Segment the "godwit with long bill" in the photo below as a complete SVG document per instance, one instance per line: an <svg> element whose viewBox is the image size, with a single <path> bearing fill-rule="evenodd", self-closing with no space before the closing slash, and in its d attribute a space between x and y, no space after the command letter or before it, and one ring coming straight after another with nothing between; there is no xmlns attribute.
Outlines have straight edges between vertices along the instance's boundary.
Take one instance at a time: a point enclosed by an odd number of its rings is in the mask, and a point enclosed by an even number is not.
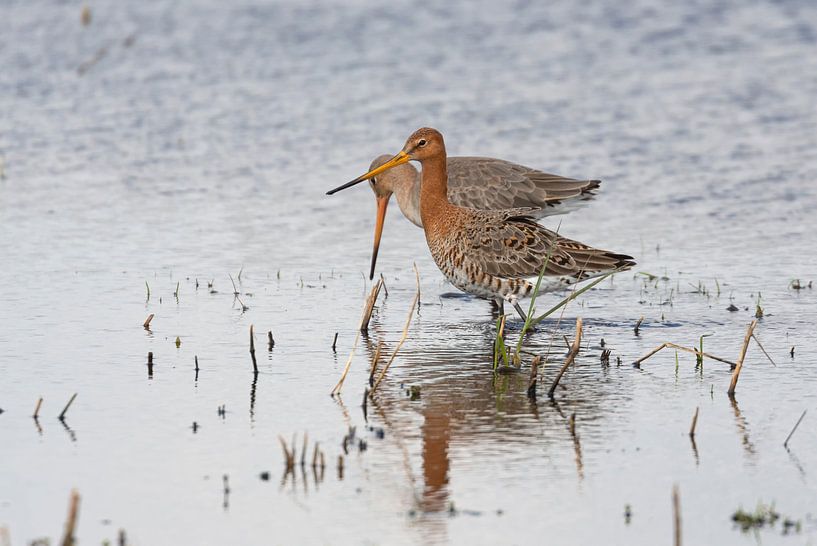
<svg viewBox="0 0 817 546"><path fill-rule="evenodd" d="M515 208L535 208L531 215L537 218L567 213L581 207L594 198L600 184L600 180L578 180L544 172L500 159L481 157L447 157L448 188L447 193L450 202L455 205L482 210L501 210ZM420 174L412 164L407 163L396 166L368 180L376 198L377 213L369 279L373 279L388 204L393 194L404 216L417 226L422 227L420 211ZM391 155L381 155L372 162L369 171L374 170L391 159Z"/></svg>
<svg viewBox="0 0 817 546"><path fill-rule="evenodd" d="M398 154L365 174L327 193L331 194L359 183L413 160L422 163L422 175L420 190L420 217L429 249L437 266L453 285L462 291L496 302L501 308L504 301L511 303L524 320L526 315L517 301L532 294L539 275L544 271L539 293L550 292L580 281L632 267L635 263L630 256L596 248L566 238L538 224L534 216L536 209L518 208L503 210L478 210L451 204L448 195L447 159L443 135L433 128L421 128L413 133Z"/></svg>

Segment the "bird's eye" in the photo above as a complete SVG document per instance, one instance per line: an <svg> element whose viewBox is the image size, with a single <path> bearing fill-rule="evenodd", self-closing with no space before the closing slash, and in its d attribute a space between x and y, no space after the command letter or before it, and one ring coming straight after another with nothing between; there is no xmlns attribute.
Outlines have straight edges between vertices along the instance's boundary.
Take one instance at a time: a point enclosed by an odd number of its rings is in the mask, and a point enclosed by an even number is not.
<svg viewBox="0 0 817 546"><path fill-rule="evenodd" d="M424 147L427 143L426 139L420 139L418 142L418 147Z"/></svg>
<svg viewBox="0 0 817 546"><path fill-rule="evenodd" d="M371 178L371 184L375 184L377 183L377 179L375 177Z"/></svg>

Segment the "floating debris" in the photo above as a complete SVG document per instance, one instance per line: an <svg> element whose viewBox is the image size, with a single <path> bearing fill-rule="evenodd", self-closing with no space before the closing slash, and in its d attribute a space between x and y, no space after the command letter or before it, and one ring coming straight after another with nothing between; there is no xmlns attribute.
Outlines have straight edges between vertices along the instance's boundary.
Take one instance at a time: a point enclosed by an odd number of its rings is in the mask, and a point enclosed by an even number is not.
<svg viewBox="0 0 817 546"><path fill-rule="evenodd" d="M407 395L411 401L415 401L421 399L421 387L416 385L412 385L406 392Z"/></svg>

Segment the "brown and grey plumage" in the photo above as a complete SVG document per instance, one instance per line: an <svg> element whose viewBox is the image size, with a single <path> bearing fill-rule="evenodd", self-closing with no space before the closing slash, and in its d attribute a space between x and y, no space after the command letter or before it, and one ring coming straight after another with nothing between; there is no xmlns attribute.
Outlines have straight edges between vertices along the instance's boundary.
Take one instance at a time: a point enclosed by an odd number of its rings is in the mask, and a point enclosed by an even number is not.
<svg viewBox="0 0 817 546"><path fill-rule="evenodd" d="M577 180L546 173L499 159L476 157L447 157L448 189L448 199L455 205L482 210L499 210L524 207L530 207L532 216L537 218L569 212L578 208L593 198L600 184L599 180ZM421 177L416 168L407 162L385 171L370 179L370 186L375 194L377 205L377 216L369 279L373 278L387 209L391 196L395 195L402 213L414 224L421 228L420 195ZM370 166L370 172L390 161L390 156L384 155L375 159Z"/></svg>
<svg viewBox="0 0 817 546"><path fill-rule="evenodd" d="M420 216L428 245L435 262L447 278L460 290L500 303L508 300L524 316L516 300L533 294L535 281L544 267L545 271L540 292L545 292L613 271L628 269L635 264L630 256L594 248L566 238L536 223L532 208L522 208L498 211L480 210L460 206L450 203L447 185L447 161L443 136L434 129L424 128L415 132L408 140L400 153L364 175L327 193L333 193L413 160L422 163L422 180L420 188Z"/></svg>
<svg viewBox="0 0 817 546"><path fill-rule="evenodd" d="M447 161L448 183L448 198L452 204L482 210L500 210L527 207L532 208L531 214L536 218L567 213L585 205L594 198L601 182L597 180L579 180L547 173L500 159L480 157L448 157ZM420 174L414 166L407 163L388 170L370 180L370 185L377 198L389 198L393 193L404 216L417 226L422 227L420 212ZM381 155L372 162L370 170L380 167L392 157L388 155Z"/></svg>

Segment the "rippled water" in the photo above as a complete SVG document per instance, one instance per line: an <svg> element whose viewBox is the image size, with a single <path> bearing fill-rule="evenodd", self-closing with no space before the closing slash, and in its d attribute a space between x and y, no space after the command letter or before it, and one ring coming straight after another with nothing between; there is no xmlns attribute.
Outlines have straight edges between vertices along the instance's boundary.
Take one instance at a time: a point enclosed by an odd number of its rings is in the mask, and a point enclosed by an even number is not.
<svg viewBox="0 0 817 546"><path fill-rule="evenodd" d="M78 538L83 545L114 539L122 527L132 544L457 543L659 544L672 538L671 488L679 484L685 544L810 543L817 535L815 513L815 290L791 290L792 279L817 280L814 252L817 199L817 9L812 2L618 3L450 3L443 7L404 2L386 5L223 2L91 4L91 25L81 26L79 4L6 1L0 44L0 257L0 521L16 544L61 533L71 487L82 494ZM429 256L422 234L391 207L379 263L389 289L359 347L340 400L328 396L350 352L365 293L375 205L363 186L329 198L323 192L363 172L375 155L397 151L411 131L424 124L441 129L451 155L492 155L569 176L602 178L602 192L587 209L547 222L572 238L634 255L646 276L626 272L582 296L525 343L529 351L552 354L541 375L546 386L556 373L577 316L585 320L583 348L552 403L526 399L528 363L519 374L494 376L490 367L494 327L486 302L453 296ZM697 370L692 355L664 350L636 370L629 363L666 340L691 346L703 335L705 351L735 361L759 296L764 313L756 332L777 366L751 345L734 403L727 396L729 366L709 359ZM360 404L378 341L389 355L400 337L414 292L413 261L423 277L420 311L365 420ZM752 510L760 500L802 524L801 533L785 537L775 529L743 534L729 519L739 506ZM308 467L286 477L278 435L301 444L304 430L326 453L324 476ZM368 449L351 446L341 479L336 463L350 425ZM250 323L256 327L260 373L254 380L247 346ZM803 410L809 411L786 451L781 445ZM695 446L687 435L694 408L700 408ZM74 392L79 394L62 424L56 417ZM601 339L612 352L610 366L600 364ZM40 395L44 398L39 423L29 418ZM274 331L276 346L268 352L264 333ZM153 376L147 376L147 351L154 353ZM149 313L156 314L149 332L140 326ZM508 339L515 342L519 322L512 321ZM227 275L236 279L244 313Z"/></svg>

